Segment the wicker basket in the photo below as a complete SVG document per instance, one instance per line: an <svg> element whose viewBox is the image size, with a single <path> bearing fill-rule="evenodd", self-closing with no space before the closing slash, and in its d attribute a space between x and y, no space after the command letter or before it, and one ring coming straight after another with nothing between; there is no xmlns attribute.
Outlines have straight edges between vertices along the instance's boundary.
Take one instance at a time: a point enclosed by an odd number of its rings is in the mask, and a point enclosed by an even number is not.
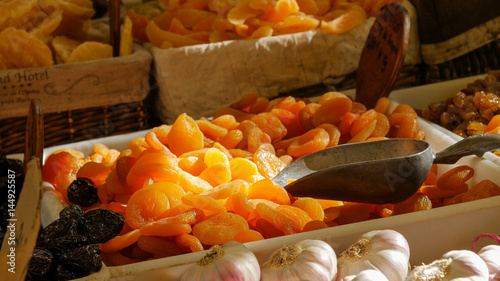
<svg viewBox="0 0 500 281"><path fill-rule="evenodd" d="M424 65L424 79L425 83L432 83L449 80L471 76L482 74L492 70L500 69L500 39L497 40L466 54L449 61L439 64L428 64Z"/></svg>
<svg viewBox="0 0 500 281"><path fill-rule="evenodd" d="M151 70L152 56L146 49L136 46L134 53L129 56L112 58L98 61L57 65L46 68L40 68L0 71L2 82L0 90L0 149L9 154L23 152L25 139L26 115L30 99L37 98L42 100L45 124L45 147L88 139L92 139L135 131L147 128L151 119L147 98L151 88ZM20 81L19 77L33 77L31 81Z"/></svg>

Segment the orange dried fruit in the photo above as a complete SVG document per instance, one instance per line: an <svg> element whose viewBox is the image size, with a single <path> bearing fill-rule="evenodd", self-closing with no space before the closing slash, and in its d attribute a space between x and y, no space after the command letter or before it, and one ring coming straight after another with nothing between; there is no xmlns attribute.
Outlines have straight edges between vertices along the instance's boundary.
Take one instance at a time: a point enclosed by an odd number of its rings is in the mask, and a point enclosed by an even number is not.
<svg viewBox="0 0 500 281"><path fill-rule="evenodd" d="M0 32L0 56L2 56L5 61L3 62L10 68L25 68L49 66L53 65L54 62L50 48L38 38L24 30L11 27L8 27Z"/></svg>
<svg viewBox="0 0 500 281"><path fill-rule="evenodd" d="M286 164L282 161L273 153L266 149L267 145L262 145L257 149L253 155L253 161L257 167L260 175L270 179L274 178L282 169L286 167Z"/></svg>
<svg viewBox="0 0 500 281"><path fill-rule="evenodd" d="M262 218L269 222L277 229L281 231L286 235L300 232L302 228L300 225L287 215L280 211L275 208L273 208L268 205L263 203L259 203L256 207L256 210L260 216Z"/></svg>
<svg viewBox="0 0 500 281"><path fill-rule="evenodd" d="M168 196L160 190L153 188L149 189L145 189L137 191L131 196L127 204L125 220L134 230L148 223L155 221L161 218L169 211L170 207Z"/></svg>
<svg viewBox="0 0 500 281"><path fill-rule="evenodd" d="M231 171L228 163L216 163L209 166L199 175L199 178L204 180L214 187L223 184L227 183L231 181Z"/></svg>
<svg viewBox="0 0 500 281"><path fill-rule="evenodd" d="M175 242L178 247L184 252L186 253L203 251L204 249L202 243L199 241L200 240L191 234L182 234L175 237Z"/></svg>
<svg viewBox="0 0 500 281"><path fill-rule="evenodd" d="M45 19L35 27L29 31L29 33L40 39L43 42L47 44L52 38L52 33L58 28L62 21L63 17L63 10L54 10L49 13Z"/></svg>
<svg viewBox="0 0 500 281"><path fill-rule="evenodd" d="M113 58L113 52L112 47L110 44L93 41L85 41L76 47L68 58L69 63L90 61L103 59L108 58Z"/></svg>
<svg viewBox="0 0 500 281"><path fill-rule="evenodd" d="M476 184L463 194L462 198L462 202L466 202L500 195L500 186L490 180L486 179L485 179Z"/></svg>
<svg viewBox="0 0 500 281"><path fill-rule="evenodd" d="M227 211L232 212L241 216L246 219L250 218L249 217L250 212L254 209L243 192L235 192L229 196L224 205L226 207Z"/></svg>
<svg viewBox="0 0 500 281"><path fill-rule="evenodd" d="M321 29L325 31L330 32L337 34L344 33L352 29L361 24L366 20L367 16L365 11L361 7L356 4L350 4L346 10L335 18L331 20L324 21L324 19L321 23Z"/></svg>
<svg viewBox="0 0 500 281"><path fill-rule="evenodd" d="M473 177L474 173L474 169L467 165L460 165L449 170L440 176L437 180L436 184L438 188L447 190L454 189L464 184Z"/></svg>
<svg viewBox="0 0 500 281"><path fill-rule="evenodd" d="M321 105L316 111L312 119L312 123L315 128L321 124L326 123L334 125L338 124L346 113L351 112L352 106L352 99L344 95L324 100Z"/></svg>
<svg viewBox="0 0 500 281"><path fill-rule="evenodd" d="M105 182L112 169L111 165L105 163L87 162L81 167L76 174L77 179L82 177L89 179L94 183L96 187L98 187Z"/></svg>
<svg viewBox="0 0 500 281"><path fill-rule="evenodd" d="M287 133L287 128L283 125L278 117L272 113L268 112L264 112L256 115L251 118L251 122L252 121L265 133L271 138L271 142L279 141L285 137Z"/></svg>
<svg viewBox="0 0 500 281"><path fill-rule="evenodd" d="M196 194L188 193L182 197L183 204L189 206L193 208L201 209L204 213L205 217L208 217L217 214L222 213L227 211L225 207L215 199L208 196Z"/></svg>
<svg viewBox="0 0 500 281"><path fill-rule="evenodd" d="M241 243L245 243L250 242L264 240L264 239L263 235L259 232L255 230L251 229L243 229L235 235L232 239L232 240L237 241Z"/></svg>
<svg viewBox="0 0 500 281"><path fill-rule="evenodd" d="M198 177L194 176L187 172L181 171L178 175L178 179L177 183L187 192L191 192L196 193L198 194L212 189L213 187L212 185L203 179Z"/></svg>
<svg viewBox="0 0 500 281"><path fill-rule="evenodd" d="M249 183L253 183L258 180L262 177L259 172L257 165L249 159L238 157L236 157L229 161L229 165L231 170L231 174L232 180L239 180L237 179L243 180Z"/></svg>
<svg viewBox="0 0 500 281"><path fill-rule="evenodd" d="M316 199L307 197L302 197L295 200L292 204L292 206L299 208L308 213L312 220L318 220L323 221L323 220L325 216L323 209L321 205Z"/></svg>
<svg viewBox="0 0 500 281"><path fill-rule="evenodd" d="M305 225L312 220L308 213L301 209L300 208L289 205L281 205L275 208L289 217L300 226L301 231Z"/></svg>
<svg viewBox="0 0 500 281"><path fill-rule="evenodd" d="M308 131L304 134L300 136L288 146L287 153L293 157L298 158L303 156L323 149L327 147L329 143L329 135L324 129L320 128L315 128Z"/></svg>
<svg viewBox="0 0 500 281"><path fill-rule="evenodd" d="M282 187L275 183L270 179L262 179L250 185L248 189L247 194L248 199L264 199L269 200L278 204L290 204L290 198L286 190Z"/></svg>
<svg viewBox="0 0 500 281"><path fill-rule="evenodd" d="M196 123L191 117L184 113L179 115L172 126L168 135L168 141L170 150L176 155L178 156L186 152L187 152L204 148L203 139L203 134Z"/></svg>
<svg viewBox="0 0 500 281"><path fill-rule="evenodd" d="M314 220L310 221L303 227L302 232L312 231L315 230L324 229L329 227L325 222L317 220Z"/></svg>
<svg viewBox="0 0 500 281"><path fill-rule="evenodd" d="M249 226L246 220L242 217L236 214L225 212L223 213L217 214L197 224L193 228L193 235L199 239L202 244L209 245L221 245L231 240L236 234L244 229L248 229Z"/></svg>
<svg viewBox="0 0 500 281"><path fill-rule="evenodd" d="M101 251L105 253L107 253L116 252L125 248L137 242L139 237L141 234L139 230L140 229L135 229L123 234L115 237L104 243L100 245L101 247Z"/></svg>
<svg viewBox="0 0 500 281"><path fill-rule="evenodd" d="M120 56L127 56L131 54L132 54L132 45L133 41L132 32L132 21L128 15L125 15L123 18L122 30L120 38Z"/></svg>
<svg viewBox="0 0 500 281"><path fill-rule="evenodd" d="M185 253L177 245L175 242L163 237L147 236L142 235L138 237L137 244L141 249L158 257L166 257L178 255Z"/></svg>
<svg viewBox="0 0 500 281"><path fill-rule="evenodd" d="M217 200L221 199L225 199L229 197L232 193L242 192L246 193L247 190L249 185L248 183L242 180L237 179L232 181L215 187L211 190L206 191L200 194L201 195L208 196L212 198Z"/></svg>

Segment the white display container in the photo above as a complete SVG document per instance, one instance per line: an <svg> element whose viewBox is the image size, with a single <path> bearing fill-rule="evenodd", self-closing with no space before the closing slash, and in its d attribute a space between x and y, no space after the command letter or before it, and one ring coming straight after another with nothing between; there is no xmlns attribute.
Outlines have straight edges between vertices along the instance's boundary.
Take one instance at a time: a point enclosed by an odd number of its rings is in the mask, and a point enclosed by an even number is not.
<svg viewBox="0 0 500 281"><path fill-rule="evenodd" d="M489 233L500 234L500 196L476 201L441 207L434 209L344 225L313 231L247 243L247 247L253 251L261 262L267 259L272 252L284 245L294 243L304 239L320 239L329 243L338 255L358 239L360 235L371 230L382 229L393 229L403 234L409 242L411 252L410 261L412 266L430 262L438 258L447 251L457 249L470 249L473 239L480 234ZM102 270L109 271L109 275L98 273L78 280L142 280L178 280L187 267L201 258L206 252L199 252L142 262L121 266L109 266ZM399 102L414 105L412 99L426 105L429 101L423 99L432 97L439 99L436 95L444 90L451 92L464 87L464 79L460 80L396 91L390 96L394 101L391 105L393 109ZM458 165L471 165L475 172L474 177L468 182L470 186L484 179L489 179L500 185L500 167L488 159L474 156L466 156L454 165L439 165L439 174ZM130 140L145 135L146 131L87 141L45 149L45 157L62 147L76 149L88 154L92 151L92 146L97 143L102 143L119 150L127 148ZM419 130L423 130L434 151L437 152L456 142L456 138L440 130L437 126L419 118L418 125ZM55 198L49 198L42 203L42 218L48 221L54 218L58 209ZM477 245L477 247L496 242L482 238Z"/></svg>

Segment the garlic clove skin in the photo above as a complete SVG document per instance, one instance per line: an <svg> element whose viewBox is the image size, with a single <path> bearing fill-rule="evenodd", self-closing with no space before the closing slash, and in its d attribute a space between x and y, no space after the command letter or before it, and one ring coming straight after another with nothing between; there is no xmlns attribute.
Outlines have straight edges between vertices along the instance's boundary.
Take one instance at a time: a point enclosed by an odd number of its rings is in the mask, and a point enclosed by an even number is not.
<svg viewBox="0 0 500 281"><path fill-rule="evenodd" d="M181 281L195 281L199 280L222 281L260 281L260 265L254 253L252 252L241 243L236 241L230 241L221 246L216 245L200 260L195 264L187 269L185 273L182 276Z"/></svg>
<svg viewBox="0 0 500 281"><path fill-rule="evenodd" d="M485 262L474 252L467 250L454 250L446 253L439 259L432 262L432 263L415 267L409 274L405 281L467 281L484 281L488 280L488 269Z"/></svg>
<svg viewBox="0 0 500 281"><path fill-rule="evenodd" d="M481 248L481 249L478 253L478 254L485 262L488 268L489 272L490 275L499 274L500 272L500 246L498 245L488 245Z"/></svg>
<svg viewBox="0 0 500 281"><path fill-rule="evenodd" d="M362 235L358 240L342 253L338 260L338 268L337 281L343 281L345 277L358 274L365 270L378 270L390 281L404 281L409 271L409 261L410 251L408 242L403 235L396 231L387 229L388 230L376 230L368 232Z"/></svg>
<svg viewBox="0 0 500 281"><path fill-rule="evenodd" d="M306 239L292 245L285 246L275 251L266 262L261 265L261 281L278 281L282 280L291 281L307 280L324 281L331 281L335 276L337 272L337 261L336 254L331 246L327 243L321 240Z"/></svg>
<svg viewBox="0 0 500 281"><path fill-rule="evenodd" d="M385 275L384 275L378 270L365 270L358 273L360 274L345 277L343 281L388 281L388 280Z"/></svg>

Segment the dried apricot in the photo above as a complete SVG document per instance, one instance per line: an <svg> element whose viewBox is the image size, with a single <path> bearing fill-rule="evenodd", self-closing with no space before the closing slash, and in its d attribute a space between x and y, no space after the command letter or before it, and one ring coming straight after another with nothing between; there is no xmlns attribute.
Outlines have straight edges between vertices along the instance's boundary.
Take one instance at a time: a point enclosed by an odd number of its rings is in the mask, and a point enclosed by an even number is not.
<svg viewBox="0 0 500 281"><path fill-rule="evenodd" d="M172 126L168 135L168 142L170 150L176 155L178 156L186 152L187 152L204 148L203 139L203 133L199 128L197 124L191 117L184 113L179 115Z"/></svg>
<svg viewBox="0 0 500 281"><path fill-rule="evenodd" d="M460 165L449 170L440 176L437 180L436 184L438 188L447 190L454 189L464 184L473 177L474 173L474 169L467 165Z"/></svg>
<svg viewBox="0 0 500 281"><path fill-rule="evenodd" d="M245 219L239 215L227 212L223 212L215 215L195 225L194 225L192 234L199 239L202 244L209 245L221 245L229 241L239 232L244 229L248 229L249 225Z"/></svg>
<svg viewBox="0 0 500 281"><path fill-rule="evenodd" d="M286 164L282 161L273 153L266 149L267 145L262 145L257 149L253 155L253 161L257 167L260 174L265 177L271 179L275 177L282 169L286 167Z"/></svg>
<svg viewBox="0 0 500 281"><path fill-rule="evenodd" d="M158 257L165 257L179 255L184 253L177 245L175 242L163 237L147 236L141 235L138 239L137 244L141 249Z"/></svg>
<svg viewBox="0 0 500 281"><path fill-rule="evenodd" d="M316 111L312 119L312 123L314 127L316 127L324 123L335 125L339 123L341 119L347 112L351 112L352 106L352 101L348 96L342 95L344 96L339 96L329 99L325 100L321 105Z"/></svg>
<svg viewBox="0 0 500 281"><path fill-rule="evenodd" d="M155 189L145 189L134 192L128 201L127 205L125 218L127 223L134 229L136 229L148 223L159 219L169 210L170 206L168 198L162 191Z"/></svg>
<svg viewBox="0 0 500 281"><path fill-rule="evenodd" d="M281 231L286 235L300 232L302 229L300 225L287 215L280 211L275 208L273 208L268 205L263 203L256 204L256 210L260 216L262 218L269 222L277 229Z"/></svg>
<svg viewBox="0 0 500 281"><path fill-rule="evenodd" d="M4 63L11 68L25 68L49 66L54 64L52 53L48 46L38 38L24 30L11 27L7 27L0 32L0 52L0 56L2 56L5 61Z"/></svg>
<svg viewBox="0 0 500 281"><path fill-rule="evenodd" d="M85 41L76 47L68 58L68 62L80 62L98 60L113 57L113 52L112 47L110 44L93 41Z"/></svg>
<svg viewBox="0 0 500 281"><path fill-rule="evenodd" d="M318 151L327 147L329 143L329 135L324 129L320 128L315 128L310 130L304 134L300 136L293 142L288 146L287 153L293 157L298 158L311 153Z"/></svg>
<svg viewBox="0 0 500 281"><path fill-rule="evenodd" d="M255 230L251 229L244 229L237 233L236 233L232 240L237 241L241 243L245 243L250 242L264 240L264 239L263 235L259 232Z"/></svg>
<svg viewBox="0 0 500 281"><path fill-rule="evenodd" d="M295 200L292 204L292 206L297 207L303 210L308 213L312 220L318 220L322 221L324 219L325 215L322 207L320 203L315 199L307 197L302 197Z"/></svg>
<svg viewBox="0 0 500 281"><path fill-rule="evenodd" d="M208 196L196 194L189 193L184 195L182 199L183 204L195 208L201 209L206 217L213 216L211 215L222 213L227 211L225 207L215 199Z"/></svg>
<svg viewBox="0 0 500 281"><path fill-rule="evenodd" d="M272 201L278 204L290 204L290 198L286 190L282 187L273 182L271 179L263 179L254 183L249 186L247 195L248 199L264 199Z"/></svg>
<svg viewBox="0 0 500 281"><path fill-rule="evenodd" d="M203 246L199 240L199 239L194 236L190 234L182 234L175 237L175 242L178 247L184 252L186 253L203 251L204 250Z"/></svg>

